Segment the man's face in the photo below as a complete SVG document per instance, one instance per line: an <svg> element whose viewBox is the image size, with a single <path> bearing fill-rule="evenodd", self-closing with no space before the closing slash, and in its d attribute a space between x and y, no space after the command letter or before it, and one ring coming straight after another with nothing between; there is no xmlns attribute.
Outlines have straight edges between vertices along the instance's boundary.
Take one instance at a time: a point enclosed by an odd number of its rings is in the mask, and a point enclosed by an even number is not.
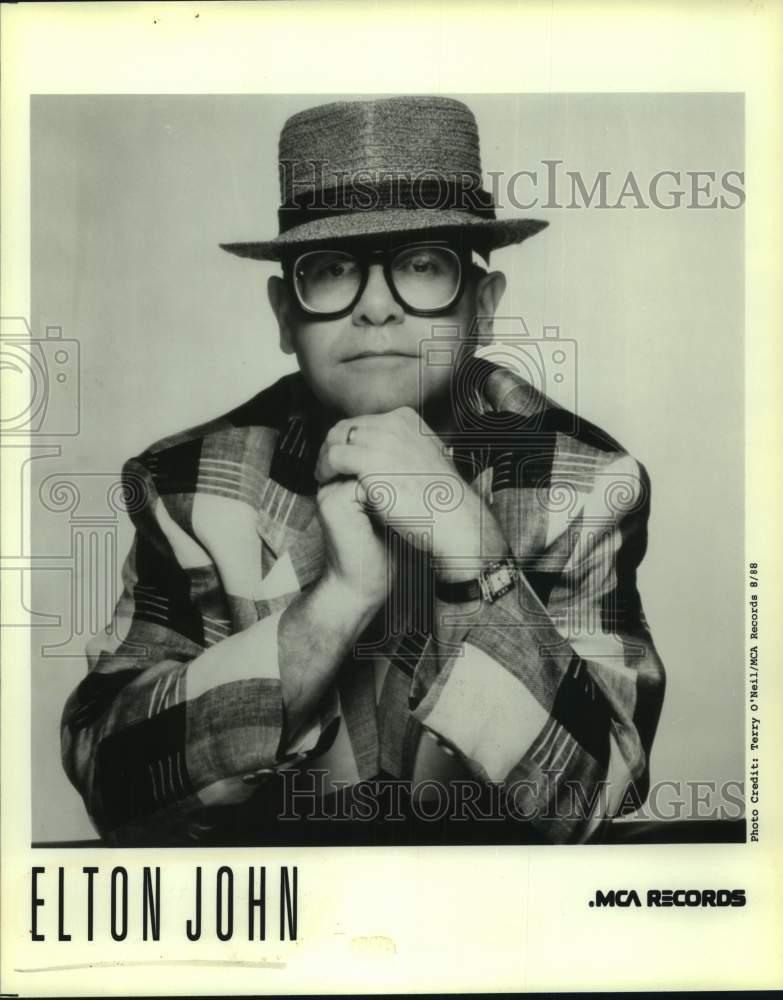
<svg viewBox="0 0 783 1000"><path fill-rule="evenodd" d="M491 317L506 283L501 273L488 274L471 264L469 255L464 265L465 279L460 296L446 310L435 316L415 315L395 296L386 277L404 274L395 286L401 290L405 274L401 269L392 272L374 257L356 256L366 260L366 283L348 312L334 319L309 315L303 308L290 279L270 278L270 301L279 321L282 350L295 353L305 380L323 404L345 416L386 412L404 406L420 409L447 398L452 372L476 316ZM402 261L419 283L431 265L424 256ZM450 328L439 332L436 363L426 363L428 348L432 348L433 327ZM340 278L346 267L339 256L329 272Z"/></svg>

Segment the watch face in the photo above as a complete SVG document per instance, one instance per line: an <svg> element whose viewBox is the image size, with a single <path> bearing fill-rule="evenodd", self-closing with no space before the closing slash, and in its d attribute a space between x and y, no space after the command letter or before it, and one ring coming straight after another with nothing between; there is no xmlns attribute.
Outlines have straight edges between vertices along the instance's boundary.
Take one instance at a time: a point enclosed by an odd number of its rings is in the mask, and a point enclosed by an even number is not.
<svg viewBox="0 0 783 1000"><path fill-rule="evenodd" d="M494 590L510 585L513 581L513 578L510 569L507 565L503 565L492 572L491 577L491 584Z"/></svg>
<svg viewBox="0 0 783 1000"><path fill-rule="evenodd" d="M516 568L508 562L491 564L485 572L486 589L488 598L493 601L502 596L513 588L516 576Z"/></svg>

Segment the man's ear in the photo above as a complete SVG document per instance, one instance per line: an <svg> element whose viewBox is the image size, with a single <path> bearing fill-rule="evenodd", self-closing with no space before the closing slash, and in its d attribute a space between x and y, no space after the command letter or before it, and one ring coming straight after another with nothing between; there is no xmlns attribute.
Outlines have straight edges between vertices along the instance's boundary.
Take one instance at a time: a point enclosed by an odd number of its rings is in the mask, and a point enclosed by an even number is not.
<svg viewBox="0 0 783 1000"><path fill-rule="evenodd" d="M291 322L291 305L289 291L285 282L281 277L274 275L268 279L267 288L269 301L278 323L279 331L279 342L281 350L287 354L294 354L293 334Z"/></svg>
<svg viewBox="0 0 783 1000"><path fill-rule="evenodd" d="M476 314L477 322L476 329L478 346L485 346L491 342L493 334L492 321L506 288L506 277L501 271L493 271L482 275L479 280L476 289Z"/></svg>

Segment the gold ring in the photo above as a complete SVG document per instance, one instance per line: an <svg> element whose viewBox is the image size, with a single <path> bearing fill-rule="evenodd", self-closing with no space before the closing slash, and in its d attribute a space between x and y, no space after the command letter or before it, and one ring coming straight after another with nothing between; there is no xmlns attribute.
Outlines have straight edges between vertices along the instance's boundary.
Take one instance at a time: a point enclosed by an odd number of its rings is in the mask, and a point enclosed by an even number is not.
<svg viewBox="0 0 783 1000"><path fill-rule="evenodd" d="M349 428L346 439L346 444L350 445L353 441L354 436L358 430L358 425L353 425Z"/></svg>

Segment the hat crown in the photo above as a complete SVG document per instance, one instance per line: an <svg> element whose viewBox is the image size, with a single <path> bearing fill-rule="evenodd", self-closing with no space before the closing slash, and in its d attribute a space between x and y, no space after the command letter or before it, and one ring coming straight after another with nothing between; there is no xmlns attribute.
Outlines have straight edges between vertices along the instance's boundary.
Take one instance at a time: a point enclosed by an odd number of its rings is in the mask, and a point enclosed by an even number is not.
<svg viewBox="0 0 783 1000"><path fill-rule="evenodd" d="M546 227L546 222L529 218L502 220L496 218L493 194L484 189L477 123L471 110L460 101L448 97L408 95L326 103L302 111L288 118L281 131L279 146L281 204L278 209L278 235L273 240L220 244L232 254L262 260L288 260L299 248L336 241L385 238L406 233L430 239L429 234L447 234L467 242L485 256L490 250L521 242Z"/></svg>
<svg viewBox="0 0 783 1000"><path fill-rule="evenodd" d="M460 101L444 97L406 96L370 100L335 102L304 110L289 118L282 129L279 145L281 201L285 204L304 192L325 189L350 183L361 174L402 176L406 177L435 176L452 179L468 176L482 178L477 124L471 110Z"/></svg>

